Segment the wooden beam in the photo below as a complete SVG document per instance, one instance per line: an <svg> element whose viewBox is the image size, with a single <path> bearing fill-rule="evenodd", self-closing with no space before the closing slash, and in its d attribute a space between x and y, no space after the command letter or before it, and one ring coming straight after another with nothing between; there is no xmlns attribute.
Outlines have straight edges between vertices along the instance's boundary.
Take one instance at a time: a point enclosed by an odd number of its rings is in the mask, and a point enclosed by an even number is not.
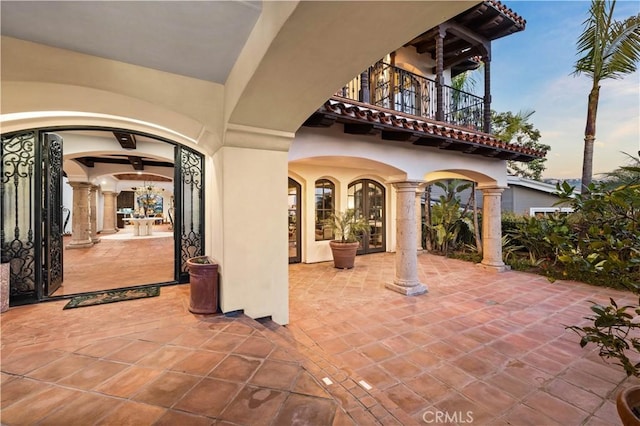
<svg viewBox="0 0 640 426"><path fill-rule="evenodd" d="M307 119L303 124L303 126L310 127L329 127L336 123L336 117L325 114L319 113L315 113Z"/></svg>
<svg viewBox="0 0 640 426"><path fill-rule="evenodd" d="M128 159L134 170L136 170L140 171L144 170L144 165L141 157L133 156L129 156Z"/></svg>
<svg viewBox="0 0 640 426"><path fill-rule="evenodd" d="M114 131L113 134L120 144L124 149L136 149L137 142L134 134L124 132L120 132Z"/></svg>
<svg viewBox="0 0 640 426"><path fill-rule="evenodd" d="M376 124L362 123L363 124L357 123L344 123L344 133L348 134L367 135L374 135L379 133L382 129L382 127Z"/></svg>
<svg viewBox="0 0 640 426"><path fill-rule="evenodd" d="M75 158L75 160L86 167L93 168L95 165L95 161L94 163L93 159L86 157L78 157L80 158Z"/></svg>
<svg viewBox="0 0 640 426"><path fill-rule="evenodd" d="M383 130L382 133L381 137L383 140L400 141L407 141L411 138L412 134L411 132L401 131L395 131Z"/></svg>

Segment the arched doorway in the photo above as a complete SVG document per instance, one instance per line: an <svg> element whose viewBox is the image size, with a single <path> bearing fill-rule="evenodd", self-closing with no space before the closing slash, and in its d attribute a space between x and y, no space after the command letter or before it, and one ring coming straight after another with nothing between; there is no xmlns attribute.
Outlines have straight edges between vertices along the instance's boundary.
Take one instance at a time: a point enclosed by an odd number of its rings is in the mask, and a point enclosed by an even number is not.
<svg viewBox="0 0 640 426"><path fill-rule="evenodd" d="M3 166L2 190L0 204L2 211L2 262L10 263L10 304L32 303L59 296L56 292L65 279L63 255L66 246L63 242L65 228L62 197L63 177L64 136L70 136L75 132L101 132L112 138L124 129L58 127L54 129L32 129L2 134L0 155ZM189 281L186 259L203 254L204 243L204 162L201 154L172 141L146 134L136 133L138 137L152 139L166 147L167 166L173 175L172 233L169 245L174 247L168 261L168 276L160 280L143 278L135 284L118 285L122 281L116 278L109 289L154 284L169 284ZM90 192L96 185L85 178L86 182L78 182L77 195L74 188L74 202L82 200L76 213L82 217L90 216L97 197ZM135 154L144 155L144 148L136 151L131 147L127 150L114 141L128 167L142 167L146 158ZM76 159L87 170L98 169L98 164L119 164L110 149L110 155L100 157L84 156ZM154 257L154 249L143 251L143 256ZM115 222L116 207L112 205L111 211ZM160 166L156 163L145 165L150 169ZM87 153L95 148L88 142ZM99 291L93 288L79 293ZM92 240L87 240L87 246L92 246ZM118 265L110 265L119 270Z"/></svg>
<svg viewBox="0 0 640 426"><path fill-rule="evenodd" d="M367 179L363 179L352 182L348 187L348 206L355 209L357 216L365 218L369 224L369 231L362 238L358 254L365 254L379 252L384 252L386 248L385 228L385 188L377 182Z"/></svg>
<svg viewBox="0 0 640 426"><path fill-rule="evenodd" d="M300 226L301 220L301 185L290 177L288 180L288 239L289 263L297 263L301 262L301 230Z"/></svg>

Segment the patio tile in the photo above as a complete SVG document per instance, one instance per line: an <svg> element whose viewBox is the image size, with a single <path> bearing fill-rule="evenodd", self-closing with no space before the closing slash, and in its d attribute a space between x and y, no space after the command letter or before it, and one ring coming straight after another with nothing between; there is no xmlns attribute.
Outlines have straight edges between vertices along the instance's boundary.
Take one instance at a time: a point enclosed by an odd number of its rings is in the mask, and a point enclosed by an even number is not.
<svg viewBox="0 0 640 426"><path fill-rule="evenodd" d="M328 425L332 424L335 414L336 408L336 403L329 399L317 398L304 395L290 394L284 403L273 423L275 425L313 424L316 425Z"/></svg>
<svg viewBox="0 0 640 426"><path fill-rule="evenodd" d="M128 365L126 364L103 360L95 360L95 361L73 374L58 381L59 384L86 390L93 389L99 385L128 367Z"/></svg>
<svg viewBox="0 0 640 426"><path fill-rule="evenodd" d="M251 336L232 351L235 353L248 356L260 358L266 358L273 349L274 348L274 344L262 337Z"/></svg>
<svg viewBox="0 0 640 426"><path fill-rule="evenodd" d="M249 381L252 385L263 387L285 390L290 390L294 384L297 377L303 369L297 365L288 363L266 360L259 368L253 377Z"/></svg>
<svg viewBox="0 0 640 426"><path fill-rule="evenodd" d="M209 375L210 377L233 381L240 382L246 382L251 377L261 364L261 361L257 359L252 359L236 355L230 355L221 362Z"/></svg>
<svg viewBox="0 0 640 426"><path fill-rule="evenodd" d="M220 424L215 420L210 418L194 415L180 411L168 410L153 424L156 426L174 426L178 425L199 426L210 426L216 424Z"/></svg>
<svg viewBox="0 0 640 426"><path fill-rule="evenodd" d="M517 405L513 410L501 418L509 424L521 426L538 426L542 425L549 426L566 426L566 424L557 422L544 414L549 412L545 410L542 411L534 409L525 405ZM612 426L610 422L608 426Z"/></svg>
<svg viewBox="0 0 640 426"><path fill-rule="evenodd" d="M185 348L173 346L164 346L145 356L136 362L137 365L162 369L168 369L188 356L193 352L192 350Z"/></svg>
<svg viewBox="0 0 640 426"><path fill-rule="evenodd" d="M90 393L82 393L77 397L60 406L60 408L49 415L38 423L40 425L51 425L53 426L79 424L78 419L84 419L84 421L89 421L89 419L99 419L111 411L121 403L118 399Z"/></svg>
<svg viewBox="0 0 640 426"><path fill-rule="evenodd" d="M427 407L429 404L425 399L421 397L406 386L402 384L398 384L386 389L385 392L389 398L403 410L409 414L412 414Z"/></svg>
<svg viewBox="0 0 640 426"><path fill-rule="evenodd" d="M44 366L30 372L26 376L36 379L51 382L55 382L77 372L95 362L95 358L73 354L69 354L51 362Z"/></svg>
<svg viewBox="0 0 640 426"><path fill-rule="evenodd" d="M105 356L105 359L124 362L133 363L137 362L140 359L150 353L160 348L160 344L154 342L140 341L133 341L132 343L110 354Z"/></svg>
<svg viewBox="0 0 640 426"><path fill-rule="evenodd" d="M330 425L397 425L422 424L425 410L473 412L474 424L507 425L610 424L617 419L614 402L616 389L640 382L626 377L619 369L603 362L593 348L580 348L577 336L564 329L564 324L583 324L590 307L586 300L631 299L626 293L570 282L548 283L544 277L516 272L489 274L465 262L424 254L419 256L420 277L431 286L429 294L410 298L386 290L383 285L394 272L394 255L385 253L360 257L354 271L335 270L330 264L290 265L290 323L286 328L269 321L256 322L244 316L201 316L188 313L188 286L163 287L161 297L62 312L63 301L13 308L2 314L2 406L3 424L49 422L86 423L86 408L71 410L79 401L95 409L94 423L219 425L287 423L297 414L315 413ZM358 383L361 379L373 387L368 392ZM322 378L329 377L334 384L323 386Z"/></svg>
<svg viewBox="0 0 640 426"><path fill-rule="evenodd" d="M462 394L471 400L477 403L492 412L500 412L507 411L517 402L516 399L510 396L498 388L480 381L478 381L470 384L461 390Z"/></svg>
<svg viewBox="0 0 640 426"><path fill-rule="evenodd" d="M411 362L404 357L396 357L383 362L379 364L383 368L392 375L400 379L405 380L410 379L415 377L421 373L422 369Z"/></svg>
<svg viewBox="0 0 640 426"><path fill-rule="evenodd" d="M224 332L220 332L199 347L205 349L222 352L227 352L231 351L237 347L243 342L245 341L247 337Z"/></svg>
<svg viewBox="0 0 640 426"><path fill-rule="evenodd" d="M123 426L127 425L134 426L138 426L153 425L167 411L163 408L145 404L129 401L125 401L119 405L95 424L99 426L116 425Z"/></svg>
<svg viewBox="0 0 640 426"><path fill-rule="evenodd" d="M394 356L394 352L387 347L387 346L380 343L376 342L360 348L358 349L361 353L375 362L379 362Z"/></svg>
<svg viewBox="0 0 640 426"><path fill-rule="evenodd" d="M217 352L202 350L195 350L171 366L171 370L178 372L197 375L206 375L226 357L226 353Z"/></svg>
<svg viewBox="0 0 640 426"><path fill-rule="evenodd" d="M176 403L174 408L196 414L214 417L218 417L242 387L240 384L232 383L215 379L205 378L192 389L190 390Z"/></svg>
<svg viewBox="0 0 640 426"><path fill-rule="evenodd" d="M235 423L253 425L270 425L273 419L286 399L287 394L280 391L250 386L245 386L220 416L220 419Z"/></svg>
<svg viewBox="0 0 640 426"><path fill-rule="evenodd" d="M162 370L155 369L136 366L134 365L116 375L112 378L96 388L97 391L105 394L124 398L128 398L138 391L144 386L159 376L162 372Z"/></svg>
<svg viewBox="0 0 640 426"><path fill-rule="evenodd" d="M324 398L329 398L330 396L314 378L310 374L303 370L299 375L293 388L293 391L299 393Z"/></svg>
<svg viewBox="0 0 640 426"><path fill-rule="evenodd" d="M165 372L157 377L156 379L145 386L138 393L133 396L134 400L163 407L171 407L189 390L201 379L198 377L172 372Z"/></svg>
<svg viewBox="0 0 640 426"><path fill-rule="evenodd" d="M593 413L605 401L601 397L585 390L570 384L560 379L554 379L547 387L550 394L571 404L589 413Z"/></svg>

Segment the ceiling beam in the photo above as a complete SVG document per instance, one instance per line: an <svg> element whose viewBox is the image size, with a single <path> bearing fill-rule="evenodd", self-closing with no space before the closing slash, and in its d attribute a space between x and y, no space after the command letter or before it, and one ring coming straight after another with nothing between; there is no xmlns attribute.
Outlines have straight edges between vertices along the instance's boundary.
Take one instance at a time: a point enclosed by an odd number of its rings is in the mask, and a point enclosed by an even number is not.
<svg viewBox="0 0 640 426"><path fill-rule="evenodd" d="M140 171L144 170L144 165L141 157L133 156L129 156L128 159L134 170L136 170Z"/></svg>
<svg viewBox="0 0 640 426"><path fill-rule="evenodd" d="M116 139L124 149L136 149L137 142L134 134L124 132L120 132L114 131L113 133Z"/></svg>

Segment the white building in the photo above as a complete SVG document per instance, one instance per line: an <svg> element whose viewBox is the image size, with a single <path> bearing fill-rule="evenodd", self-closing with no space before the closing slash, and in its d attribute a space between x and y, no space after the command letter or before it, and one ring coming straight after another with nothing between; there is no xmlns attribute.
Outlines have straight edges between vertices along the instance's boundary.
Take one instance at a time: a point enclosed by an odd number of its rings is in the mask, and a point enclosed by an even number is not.
<svg viewBox="0 0 640 426"><path fill-rule="evenodd" d="M3 180L2 262L11 263L12 302L48 300L51 288L62 279L60 262L64 191L59 183L64 173L72 189L73 244L88 247L100 232L112 232L117 216L116 195L138 184L130 176L140 170L148 180L169 180L162 209L164 217L174 196L177 246L175 283L187 281L186 258L200 254L210 255L220 263L222 311L242 311L254 318L270 316L278 323L288 323L288 261L316 262L329 260L328 235L315 217L354 206L370 220L371 231L362 245L362 254L384 251L396 252L396 271L391 288L409 295L422 285L416 279L419 192L427 182L447 177L475 180L484 197L484 268L503 270L500 240L500 194L507 185L506 160L529 161L545 154L499 141L489 134L491 40L525 29L525 20L496 0L480 2L120 2L2 2L1 105ZM450 88L451 76L477 65L477 56L484 62L485 92L480 98ZM28 271L21 267L27 258L34 266ZM44 244L46 256L34 248Z"/></svg>

